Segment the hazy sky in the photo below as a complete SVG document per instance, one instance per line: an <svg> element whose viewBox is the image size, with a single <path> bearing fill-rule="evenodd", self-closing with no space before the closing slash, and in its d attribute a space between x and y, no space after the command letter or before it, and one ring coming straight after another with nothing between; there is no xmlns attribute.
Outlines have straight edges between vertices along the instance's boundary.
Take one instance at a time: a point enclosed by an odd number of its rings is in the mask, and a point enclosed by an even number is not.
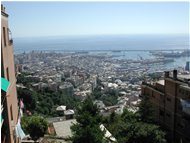
<svg viewBox="0 0 190 143"><path fill-rule="evenodd" d="M70 35L90 35L113 34L177 34L181 33L184 34L189 32L189 2L2 2L6 8L6 11L9 15L9 26L13 34L13 37L32 37L47 36Z"/></svg>

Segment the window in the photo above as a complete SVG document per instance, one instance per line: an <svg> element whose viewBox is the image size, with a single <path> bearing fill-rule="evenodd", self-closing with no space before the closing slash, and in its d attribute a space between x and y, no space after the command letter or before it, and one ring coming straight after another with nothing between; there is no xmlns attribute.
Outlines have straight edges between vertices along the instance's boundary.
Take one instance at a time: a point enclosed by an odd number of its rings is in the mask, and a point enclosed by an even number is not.
<svg viewBox="0 0 190 143"><path fill-rule="evenodd" d="M3 77L4 78L5 76L4 73L5 75L4 70L3 57L2 50L1 52L1 77ZM1 46L2 48L2 44L1 42Z"/></svg>
<svg viewBox="0 0 190 143"><path fill-rule="evenodd" d="M12 120L13 120L13 116L12 105L10 107L11 119Z"/></svg>
<svg viewBox="0 0 190 143"><path fill-rule="evenodd" d="M164 116L164 111L162 110L160 110L160 114L159 112L160 116Z"/></svg>
<svg viewBox="0 0 190 143"><path fill-rule="evenodd" d="M179 128L184 129L185 125L182 123L178 123L177 125Z"/></svg>
<svg viewBox="0 0 190 143"><path fill-rule="evenodd" d="M8 67L6 69L7 79L9 82L9 71Z"/></svg>
<svg viewBox="0 0 190 143"><path fill-rule="evenodd" d="M1 77L5 78L4 77L4 70L2 66L1 68Z"/></svg>
<svg viewBox="0 0 190 143"><path fill-rule="evenodd" d="M7 44L6 41L6 30L4 26L3 28L3 32L4 44L5 48Z"/></svg>
<svg viewBox="0 0 190 143"><path fill-rule="evenodd" d="M167 101L171 102L171 98L168 98L167 96Z"/></svg>
<svg viewBox="0 0 190 143"><path fill-rule="evenodd" d="M9 37L9 29L7 27L7 36L8 42L10 38Z"/></svg>
<svg viewBox="0 0 190 143"><path fill-rule="evenodd" d="M172 116L168 113L166 113L166 116L168 117Z"/></svg>
<svg viewBox="0 0 190 143"><path fill-rule="evenodd" d="M9 36L7 36L9 44L11 45L13 42L12 38L12 34L9 28L7 28L7 35Z"/></svg>
<svg viewBox="0 0 190 143"><path fill-rule="evenodd" d="M182 108L180 100L178 100L177 103L178 110L182 110Z"/></svg>

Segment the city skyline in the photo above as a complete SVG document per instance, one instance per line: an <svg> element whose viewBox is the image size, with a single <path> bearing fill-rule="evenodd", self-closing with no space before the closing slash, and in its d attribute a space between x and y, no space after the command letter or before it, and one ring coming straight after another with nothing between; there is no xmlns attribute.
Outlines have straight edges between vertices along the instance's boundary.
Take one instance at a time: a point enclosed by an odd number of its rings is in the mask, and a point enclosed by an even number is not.
<svg viewBox="0 0 190 143"><path fill-rule="evenodd" d="M33 37L56 36L86 35L108 35L131 34L189 34L189 2L3 2L3 4L6 8L6 11L10 14L9 21L9 26L13 34L13 38L24 37Z"/></svg>

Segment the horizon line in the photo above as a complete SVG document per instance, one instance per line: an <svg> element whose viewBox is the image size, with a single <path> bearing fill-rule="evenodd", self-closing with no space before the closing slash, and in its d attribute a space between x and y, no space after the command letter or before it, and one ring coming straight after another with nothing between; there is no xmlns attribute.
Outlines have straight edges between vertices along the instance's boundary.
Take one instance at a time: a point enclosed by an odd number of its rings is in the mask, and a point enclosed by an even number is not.
<svg viewBox="0 0 190 143"><path fill-rule="evenodd" d="M156 36L161 35L165 36L163 35L174 36L190 36L190 33L130 33L126 34L87 34L71 35L52 35L44 36L46 35L42 36L30 36L14 37L13 35L13 39L17 39L28 38L48 38L53 37L51 38L55 37L53 38L60 37L69 37L67 38L72 37L85 37L90 36L88 37L101 36L133 36L137 35L135 36L142 35L154 35Z"/></svg>

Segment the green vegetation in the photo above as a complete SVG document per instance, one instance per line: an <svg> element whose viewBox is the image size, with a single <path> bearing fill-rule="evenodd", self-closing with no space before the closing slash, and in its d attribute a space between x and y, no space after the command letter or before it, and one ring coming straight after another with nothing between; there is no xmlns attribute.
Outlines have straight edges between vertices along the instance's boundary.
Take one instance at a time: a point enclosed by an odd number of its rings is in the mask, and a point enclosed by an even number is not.
<svg viewBox="0 0 190 143"><path fill-rule="evenodd" d="M48 88L46 88L42 90L32 89L30 85L36 81L29 80L26 76L30 75L27 73L21 73L23 74L19 74L17 78L17 83L20 83L26 86L26 88L17 88L18 95L18 99L23 99L23 101L25 105L25 111L28 110L33 113L34 113L45 116L59 116L59 114L56 110L57 107L61 105L63 105L67 106L68 109L74 109L78 103L79 101L74 97L65 93L62 91L53 91Z"/></svg>
<svg viewBox="0 0 190 143"><path fill-rule="evenodd" d="M23 99L23 101L25 105L25 110L29 110L30 112L46 116L59 116L59 114L56 110L57 107L61 105L63 105L67 106L68 109L74 109L77 105L80 102L72 96L66 95L60 91L52 91L47 89L42 91L38 91L30 90L27 88L17 88L18 96L19 99Z"/></svg>
<svg viewBox="0 0 190 143"><path fill-rule="evenodd" d="M77 122L77 124L74 124L71 128L73 135L71 138L71 139L73 142L74 143L102 143L103 141L104 133L101 131L99 126L100 126L101 117L99 116L97 107L93 103L90 97L88 97L77 109L78 114L77 114L76 118Z"/></svg>
<svg viewBox="0 0 190 143"><path fill-rule="evenodd" d="M152 80L156 81L160 79L162 75L163 74L157 73L150 73L149 76Z"/></svg>
<svg viewBox="0 0 190 143"><path fill-rule="evenodd" d="M24 115L21 119L21 125L23 130L25 134L29 134L27 127L28 127L29 121L30 116L26 116Z"/></svg>
<svg viewBox="0 0 190 143"><path fill-rule="evenodd" d="M116 104L117 104L117 100L118 96L116 91L112 90L108 91L104 93L101 92L101 87L99 86L97 87L96 87L92 93L92 96L94 99L103 101L103 103L107 106L112 106Z"/></svg>
<svg viewBox="0 0 190 143"><path fill-rule="evenodd" d="M23 99L23 101L25 104L25 109L32 111L35 110L36 106L36 99L37 101L36 97L37 97L35 92L32 91L25 88L21 89L23 88L17 88L18 97L19 99Z"/></svg>
<svg viewBox="0 0 190 143"><path fill-rule="evenodd" d="M25 132L25 133L29 133L30 137L31 135L32 140L36 141L37 140L41 137L43 137L47 130L48 126L48 125L47 121L43 118L39 116L31 116L29 117L23 117L21 123L22 121L22 127Z"/></svg>
<svg viewBox="0 0 190 143"><path fill-rule="evenodd" d="M141 121L149 123L154 123L154 111L153 106L149 100L149 96L145 95L144 95L142 100L139 106L139 111L137 113L139 114Z"/></svg>
<svg viewBox="0 0 190 143"><path fill-rule="evenodd" d="M96 87L92 93L92 95L95 99L99 99L102 95L101 91L101 87L99 86L97 87Z"/></svg>
<svg viewBox="0 0 190 143"><path fill-rule="evenodd" d="M114 95L102 95L104 96L100 96L102 97L98 99L104 102L103 103L107 106L112 106L116 104L117 104L117 99L118 97Z"/></svg>
<svg viewBox="0 0 190 143"><path fill-rule="evenodd" d="M17 83L19 83L23 84L26 88L17 88L18 95L18 99L23 99L24 105L25 103L25 107L24 111L28 110L29 111L34 114L37 114L45 116L50 116L50 117L54 116L58 116L61 114L57 112L56 109L58 106L63 105L67 106L67 109L73 109L78 105L79 101L74 96L65 94L64 92L59 90L57 91L53 91L48 88L44 88L43 90L39 90L33 89L31 87L31 83L35 82L30 80L26 77L27 75L28 77L29 73L21 73L23 74L19 74L17 78Z"/></svg>
<svg viewBox="0 0 190 143"><path fill-rule="evenodd" d="M22 83L24 85L29 85L27 84L31 83L31 79L30 81L28 78L25 77L30 74L29 73L23 72L23 73L18 75L17 78L17 83Z"/></svg>
<svg viewBox="0 0 190 143"><path fill-rule="evenodd" d="M113 112L109 117L100 117L97 106L93 104L93 100L89 97L81 103L72 96L66 95L60 91L52 91L48 89L49 88L39 91L31 90L27 88L18 88L18 97L23 99L25 106L25 110L29 110L34 114L38 114L46 116L59 116L55 109L60 105L65 105L69 108L72 109L76 107L77 111L76 119L78 124L74 124L71 128L73 136L68 139L75 143L102 143L106 142L104 135L100 128L100 124L103 123L105 126L112 134L117 140L118 143L165 143L165 132L162 131L158 125L154 124L154 120L153 115L154 112L152 104L149 101L148 96L144 96L140 105L139 106L139 111L135 113L129 111L125 109L122 115L118 115ZM22 126L25 132L30 134L33 139L36 140L44 135L47 129L47 122L42 118L38 116L33 116L29 117L22 117ZM92 94L93 99L103 100L104 104L109 105L114 105L117 100L118 95L116 91L112 90L102 93L101 86L98 86Z"/></svg>
<svg viewBox="0 0 190 143"><path fill-rule="evenodd" d="M122 115L117 115L114 113L111 114L110 117L104 119L104 123L112 134L118 141L120 143L161 143L165 141L165 134L158 126L154 124L150 124L145 122L140 121L139 117L137 114L130 112L126 109Z"/></svg>
<svg viewBox="0 0 190 143"><path fill-rule="evenodd" d="M101 132L99 128L100 122L104 124L106 127L112 134L117 140L118 143L164 143L166 142L165 137L165 132L162 131L158 125L154 124L151 120L152 119L150 115L151 112L153 111L148 108L151 108L150 104L146 104L143 102L148 102L147 99L143 99L143 101L140 106L141 110L138 111L140 112L135 113L131 112L126 109L124 111L122 115L118 115L113 112L109 117L105 117L103 118L98 115L98 111L96 106L95 106L90 98L87 98L84 102L78 109L78 113L76 118L78 123L72 126L73 137L71 137L71 140L75 143L84 143L88 142L93 143L99 143L106 142L103 137L103 132ZM141 119L144 117L144 113L145 113L149 116L145 119ZM146 107L148 107L146 112L145 106Z"/></svg>
<svg viewBox="0 0 190 143"><path fill-rule="evenodd" d="M131 112L126 109L124 111L122 115L117 115L113 113L108 117L104 118L103 122L106 126L107 128L113 135L118 141L120 143L164 143L165 141L165 132L162 131L158 125L154 124L153 115L153 111L152 106L148 100L147 96L143 98L141 103L139 107L139 111L135 113Z"/></svg>

